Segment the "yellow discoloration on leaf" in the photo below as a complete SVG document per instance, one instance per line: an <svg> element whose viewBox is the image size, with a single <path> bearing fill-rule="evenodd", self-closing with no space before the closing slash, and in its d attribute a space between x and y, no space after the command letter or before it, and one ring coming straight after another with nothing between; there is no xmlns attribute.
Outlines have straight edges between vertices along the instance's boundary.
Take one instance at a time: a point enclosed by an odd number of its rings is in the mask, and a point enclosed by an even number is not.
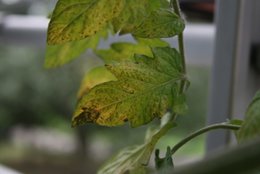
<svg viewBox="0 0 260 174"><path fill-rule="evenodd" d="M154 11L145 19L143 21L139 26L137 26L133 33L134 36L146 38L163 38L172 37L179 34L184 31L185 26L184 21L177 15L171 11L169 10L163 9L159 9L161 10Z"/></svg>
<svg viewBox="0 0 260 174"><path fill-rule="evenodd" d="M78 92L78 98L80 98L85 94L92 88L97 85L108 81L116 80L115 76L104 67L102 66L103 67L98 67L93 69L86 74L81 84L80 88Z"/></svg>
<svg viewBox="0 0 260 174"><path fill-rule="evenodd" d="M124 124L128 120L132 127L140 126L149 122L156 117L160 117L169 109L173 107L173 101L179 88L179 80L183 79L179 63L181 58L177 51L168 47L153 48L153 57L141 56L136 56L134 61L124 61L117 63L106 64L106 68L117 78L117 81L111 81L100 84L89 90L90 91L80 99L73 117L72 125L75 126L91 122L107 126L116 126ZM170 56L174 54L174 58Z"/></svg>
<svg viewBox="0 0 260 174"><path fill-rule="evenodd" d="M140 25L145 18L150 15L151 12L160 8L165 7L169 7L169 3L165 0L126 0L126 4L120 15L112 21L114 28L116 32L119 31L121 35L122 34L131 33L136 27Z"/></svg>
<svg viewBox="0 0 260 174"><path fill-rule="evenodd" d="M133 60L135 54L140 54L148 56L153 56L152 52L150 48L151 47L165 47L170 45L166 42L159 39L145 39L135 38L138 43L137 44L125 42L118 43L114 43L112 44L110 49L106 50L99 50L95 51L97 55L98 55L103 59L105 63L108 63L116 61L129 60Z"/></svg>
<svg viewBox="0 0 260 174"><path fill-rule="evenodd" d="M69 62L73 60L79 56L83 53L89 48L94 49L98 46L99 40L102 38L106 38L108 34L108 32L106 31L101 31L95 35L85 39L81 40L74 41L62 44L56 45L47 45L45 59L45 67L48 68L52 68L60 66Z"/></svg>
<svg viewBox="0 0 260 174"><path fill-rule="evenodd" d="M125 0L59 0L56 6L49 24L48 31L48 35L47 40L48 44L58 44L65 43L71 41L83 39L87 37L91 36L95 34L99 31L106 27L109 22L120 14L125 5Z"/></svg>

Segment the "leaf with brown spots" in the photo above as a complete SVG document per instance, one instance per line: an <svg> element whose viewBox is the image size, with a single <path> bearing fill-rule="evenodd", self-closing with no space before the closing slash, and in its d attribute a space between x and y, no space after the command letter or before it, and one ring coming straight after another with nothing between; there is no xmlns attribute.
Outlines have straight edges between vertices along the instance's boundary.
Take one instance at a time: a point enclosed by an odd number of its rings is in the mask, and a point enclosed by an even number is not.
<svg viewBox="0 0 260 174"><path fill-rule="evenodd" d="M151 12L160 8L165 8L169 7L169 2L166 0L126 0L126 4L120 15L114 19L113 19L112 23L114 27L114 29L117 33L119 30L120 34L122 34L131 33L136 27L140 25L145 18L150 15Z"/></svg>
<svg viewBox="0 0 260 174"><path fill-rule="evenodd" d="M45 62L45 67L48 68L52 68L60 66L65 64L73 60L79 56L83 53L88 49L95 49L98 45L101 38L106 38L108 34L108 32L106 31L102 31L95 35L82 40L78 40L62 44L54 45L47 45L46 49Z"/></svg>
<svg viewBox="0 0 260 174"><path fill-rule="evenodd" d="M175 49L167 47L152 48L153 57L149 57L142 55L135 55L135 61L124 61L116 63L107 64L106 67L117 79L117 81L111 81L100 84L91 89L88 93L83 96L78 103L72 121L72 125L75 126L90 123L94 123L107 126L116 126L124 124L128 120L133 128L148 123L156 117L160 117L169 109L173 109L175 102L176 96L179 90L179 82L185 78L182 73L181 58L180 54Z"/></svg>
<svg viewBox="0 0 260 174"><path fill-rule="evenodd" d="M170 10L164 9L159 9L161 10L154 11L138 26L137 26L133 32L133 35L138 37L145 38L165 38L172 37L181 33L182 33L185 27L184 21L177 15Z"/></svg>
<svg viewBox="0 0 260 174"><path fill-rule="evenodd" d="M106 27L109 22L120 14L125 5L125 0L59 0L56 5L49 24L48 31L47 41L49 45L56 44L60 44L68 42L82 39L86 38L95 34Z"/></svg>
<svg viewBox="0 0 260 174"><path fill-rule="evenodd" d="M116 80L115 76L109 71L104 67L102 65L101 67L97 67L92 69L88 72L87 73L84 78L81 84L80 88L78 92L78 97L79 99L85 94L92 88L97 85L108 81Z"/></svg>

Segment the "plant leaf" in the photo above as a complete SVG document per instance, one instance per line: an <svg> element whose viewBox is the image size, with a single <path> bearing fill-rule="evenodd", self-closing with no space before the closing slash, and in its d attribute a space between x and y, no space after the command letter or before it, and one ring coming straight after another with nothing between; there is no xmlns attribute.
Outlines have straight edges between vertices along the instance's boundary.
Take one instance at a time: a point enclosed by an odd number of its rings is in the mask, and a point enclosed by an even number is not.
<svg viewBox="0 0 260 174"><path fill-rule="evenodd" d="M163 38L172 37L179 34L184 31L185 26L184 21L177 15L171 11L166 9L159 9L161 10L154 11L134 30L133 35L138 37L149 38Z"/></svg>
<svg viewBox="0 0 260 174"><path fill-rule="evenodd" d="M152 135L144 144L137 146L128 147L122 150L105 164L98 172L98 174L123 174L128 171L131 173L134 173L134 171L145 172L144 170L144 166L147 166L149 162L150 158L156 144L161 137L166 134L168 130L172 128L177 125L171 123L167 123L167 124L160 128L161 129L154 130Z"/></svg>
<svg viewBox="0 0 260 174"><path fill-rule="evenodd" d="M136 56L134 61L124 61L117 63L107 64L106 67L118 80L104 83L96 86L90 90L88 94L83 96L76 108L72 121L72 125L75 126L89 123L96 123L100 125L111 126L116 126L124 124L128 120L133 128L148 123L156 117L161 117L167 110L172 108L175 99L179 89L179 80L183 79L182 69L180 68L181 56L174 48L164 47L152 48L153 56L155 57L140 56Z"/></svg>
<svg viewBox="0 0 260 174"><path fill-rule="evenodd" d="M49 23L47 40L48 44L60 44L76 40L80 40L93 35L99 31L105 28L109 22L120 14L125 4L125 0L59 0L56 5L50 23Z"/></svg>
<svg viewBox="0 0 260 174"><path fill-rule="evenodd" d="M88 72L87 73L84 78L81 85L79 90L78 93L78 98L80 98L85 94L92 88L97 85L102 83L114 80L116 80L115 76L104 67L103 66L101 67L97 67L92 69Z"/></svg>
<svg viewBox="0 0 260 174"><path fill-rule="evenodd" d="M98 32L95 36L94 36L81 40L74 41L62 44L56 45L47 45L45 59L45 67L48 68L53 68L67 63L71 61L79 56L89 48L95 49L98 45L101 38L107 38L109 33L105 30Z"/></svg>
<svg viewBox="0 0 260 174"><path fill-rule="evenodd" d="M127 60L133 60L134 58L134 54L141 54L149 56L152 56L152 52L150 48L151 47L165 47L170 45L166 42L159 39L143 39L137 38L135 39L139 42L137 44L131 43L126 42L116 43L111 44L111 48L107 50L96 50L95 53L103 59L105 63L118 62L118 61Z"/></svg>
<svg viewBox="0 0 260 174"><path fill-rule="evenodd" d="M260 91L258 91L253 100L249 106L246 113L246 116L241 128L239 129L238 134L238 139L241 143L241 141L245 141L253 138L260 137Z"/></svg>
<svg viewBox="0 0 260 174"><path fill-rule="evenodd" d="M145 18L153 11L163 7L169 7L169 2L166 0L141 0L143 1L137 0L126 0L126 4L120 15L114 19L112 23L114 27L115 32L116 32L120 31L120 35L121 34L131 33L136 27L140 25Z"/></svg>

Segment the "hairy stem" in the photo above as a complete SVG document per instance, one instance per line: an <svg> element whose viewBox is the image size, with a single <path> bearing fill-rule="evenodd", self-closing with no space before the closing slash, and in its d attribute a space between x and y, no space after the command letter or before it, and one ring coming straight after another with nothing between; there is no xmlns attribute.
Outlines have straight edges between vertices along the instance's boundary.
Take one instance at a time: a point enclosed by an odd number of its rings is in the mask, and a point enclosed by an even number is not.
<svg viewBox="0 0 260 174"><path fill-rule="evenodd" d="M214 124L203 128L191 134L182 140L178 143L171 149L171 153L172 155L176 153L175 152L188 142L194 138L204 133L208 132L212 130L219 129L224 129L237 130L241 127L240 126L231 124L224 122L225 123Z"/></svg>

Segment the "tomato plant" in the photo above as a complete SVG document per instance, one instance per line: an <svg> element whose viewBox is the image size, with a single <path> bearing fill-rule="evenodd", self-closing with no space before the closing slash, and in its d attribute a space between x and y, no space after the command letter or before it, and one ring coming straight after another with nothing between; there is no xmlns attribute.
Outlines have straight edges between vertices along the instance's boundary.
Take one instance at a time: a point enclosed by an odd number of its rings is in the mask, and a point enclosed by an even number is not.
<svg viewBox="0 0 260 174"><path fill-rule="evenodd" d="M59 0L52 14L48 29L46 61L45 67L54 67L62 65L74 59L90 47L104 61L104 66L96 67L88 73L84 79L79 91L78 102L72 120L72 127L92 123L104 126L119 126L128 122L132 128L148 124L156 117L162 120L157 129L149 130L143 144L125 148L116 155L97 172L103 174L146 173L148 164L157 142L172 128L177 126L176 117L186 112L187 108L185 95L190 83L186 75L185 52L183 42L183 32L186 24L181 14L178 0L141 0ZM172 158L177 150L190 140L201 134L214 129L228 129L235 130L239 141L244 141L260 135L260 96L259 92L247 110L245 121L233 120L218 124L208 126L193 133L172 147L168 147L163 158L159 157L159 150L155 150L155 163L158 170L170 170L174 167ZM112 44L109 50L101 50L97 47L100 40L116 34L131 34L137 43L120 42ZM178 37L178 48L171 48L167 42L160 38Z"/></svg>

